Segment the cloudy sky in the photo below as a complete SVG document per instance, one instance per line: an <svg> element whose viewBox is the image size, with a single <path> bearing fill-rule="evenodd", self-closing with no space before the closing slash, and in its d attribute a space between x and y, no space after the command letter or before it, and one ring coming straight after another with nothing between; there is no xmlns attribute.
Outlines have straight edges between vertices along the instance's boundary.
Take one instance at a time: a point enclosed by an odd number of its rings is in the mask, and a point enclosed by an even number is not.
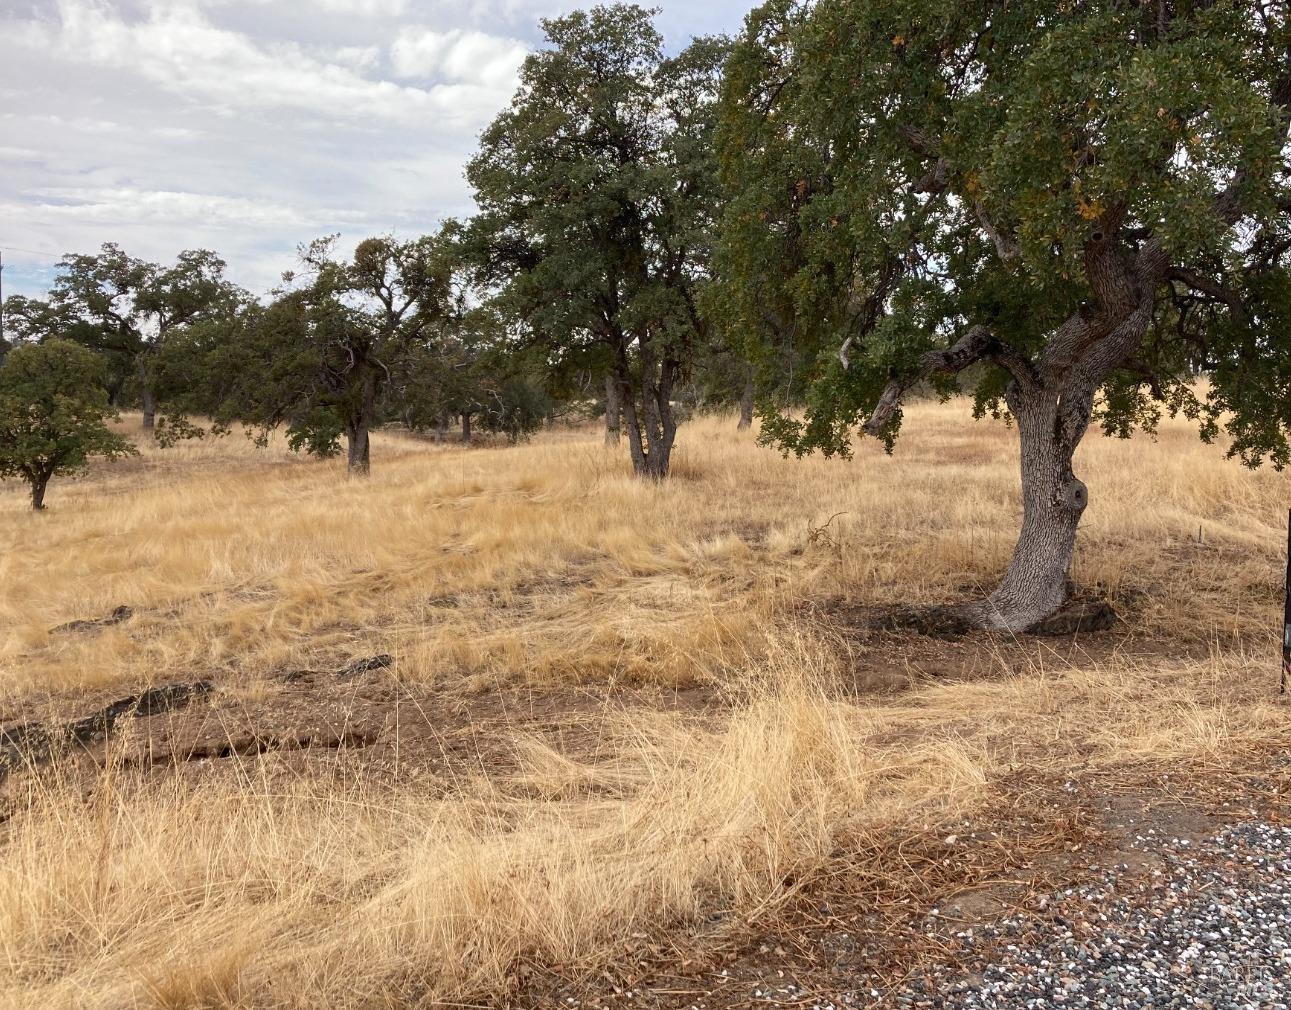
<svg viewBox="0 0 1291 1010"><path fill-rule="evenodd" d="M471 199L461 171L479 132L511 95L522 56L541 42L537 19L589 4L556 0L0 0L0 248L4 253L4 293L42 294L60 255L116 240L134 255L164 262L184 248L214 248L228 261L232 279L262 293L291 265L299 242L337 231L350 241L377 233L421 234L445 216L468 213ZM673 50L696 34L736 30L753 0L660 0L659 24Z"/></svg>

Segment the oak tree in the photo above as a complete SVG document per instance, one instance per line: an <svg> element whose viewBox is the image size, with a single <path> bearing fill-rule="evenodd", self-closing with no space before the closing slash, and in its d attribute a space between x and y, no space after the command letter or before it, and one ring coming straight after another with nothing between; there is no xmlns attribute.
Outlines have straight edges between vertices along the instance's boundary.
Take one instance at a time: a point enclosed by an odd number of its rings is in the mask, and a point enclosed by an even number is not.
<svg viewBox="0 0 1291 1010"><path fill-rule="evenodd" d="M432 352L442 329L458 310L451 269L433 235L405 241L386 236L362 240L349 259L336 256L334 236L317 240L301 249L301 271L286 275L286 286L269 306L251 310L216 354L225 364L216 370L244 376L227 391L217 415L225 421L236 419L259 425L263 433L285 424L292 448L323 456L336 455L344 439L348 473L359 477L370 473L370 432L387 418L391 388L405 381L419 355Z"/></svg>
<svg viewBox="0 0 1291 1010"><path fill-rule="evenodd" d="M467 229L462 246L472 253L481 285L491 290L532 342L547 347L551 369L610 376L608 399L622 410L635 473L656 478L667 476L676 430L671 398L710 331L697 306L697 292L708 276L708 258L719 201L712 144L720 69L727 50L725 39L698 39L675 57L666 57L650 11L634 5L613 4L542 21L548 45L526 59L514 100L483 133L479 152L466 169L480 210Z"/></svg>
<svg viewBox="0 0 1291 1010"><path fill-rule="evenodd" d="M145 430L153 430L157 413L156 372L160 351L174 331L199 320L228 314L242 293L224 277L225 262L209 250L187 250L180 253L172 266L163 266L130 256L115 243L107 243L95 254L70 254L62 258L49 298L49 335L66 336L104 355L109 367L122 379L131 378L137 386Z"/></svg>
<svg viewBox="0 0 1291 1010"><path fill-rule="evenodd" d="M18 477L30 486L32 509L43 510L47 485L52 476L82 472L90 457L115 458L137 453L133 443L108 429L106 421L117 416L103 387L104 362L92 352L68 340L52 339L39 343L22 343L7 353L0 368L0 477Z"/></svg>
<svg viewBox="0 0 1291 1010"><path fill-rule="evenodd" d="M1091 422L1116 435L1154 427L1164 410L1195 418L1205 439L1228 435L1228 452L1251 465L1291 463L1291 180L1288 175L1288 127L1291 122L1291 21L1285 0L1092 0L1078 3L1004 0L772 0L751 14L726 74L720 144L728 200L719 270L727 318L768 351L789 341L815 360L805 415L768 411L763 436L794 452L848 453L856 427L892 446L901 422L901 401L922 385L946 393L970 383L978 414L1011 415L1020 440L1023 518L1016 550L997 589L959 611L971 624L1013 630L1029 628L1064 604L1077 527L1087 503L1087 487L1073 472L1073 455Z"/></svg>

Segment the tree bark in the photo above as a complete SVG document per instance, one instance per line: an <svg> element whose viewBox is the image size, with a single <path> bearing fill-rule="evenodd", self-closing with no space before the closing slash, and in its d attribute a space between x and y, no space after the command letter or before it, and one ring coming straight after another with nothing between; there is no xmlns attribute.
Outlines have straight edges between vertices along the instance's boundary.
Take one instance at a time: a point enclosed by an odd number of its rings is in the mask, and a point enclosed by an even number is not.
<svg viewBox="0 0 1291 1010"><path fill-rule="evenodd" d="M638 388L634 390L632 381L633 373L627 354L628 340L621 332L612 344L614 351L614 372L635 475L660 480L669 475L671 454L675 440L676 424L671 405L671 390L680 370L680 362L666 353L661 361L647 332L637 338L639 374Z"/></svg>
<svg viewBox="0 0 1291 1010"><path fill-rule="evenodd" d="M644 438L644 452L639 466L633 466L637 475L659 480L667 477L670 470L670 458L674 443L676 427L671 405L671 388L677 372L677 363L666 357L660 362L650 339L644 336L638 341L641 370L641 386L642 416L640 420L641 434L638 439Z"/></svg>
<svg viewBox="0 0 1291 1010"><path fill-rule="evenodd" d="M141 400L143 421L142 426L145 431L154 431L156 410L155 394L146 380L141 389Z"/></svg>
<svg viewBox="0 0 1291 1010"><path fill-rule="evenodd" d="M746 382L740 401L740 415L736 430L748 430L752 424L754 409L754 397L755 391L753 379L749 377Z"/></svg>
<svg viewBox="0 0 1291 1010"><path fill-rule="evenodd" d="M1150 320L1151 300L1127 307L1118 323L1092 323L1078 315L1063 325L1034 364L995 339L985 327L974 326L950 348L924 355L919 373L891 379L864 429L879 438L889 431L904 392L921 376L934 372L956 373L982 359L992 360L1013 375L1005 397L1019 432L1023 517L1021 531L1003 579L988 599L954 608L935 608L964 624L1013 632L1025 631L1054 614L1066 603L1070 592L1069 574L1078 526L1088 501L1087 487L1072 472L1073 456L1092 418L1094 394L1111 370L1125 360L1140 343Z"/></svg>
<svg viewBox="0 0 1291 1010"><path fill-rule="evenodd" d="M370 475L370 443L368 426L366 422L359 422L346 428L347 450L347 471L350 476L358 476L365 477Z"/></svg>
<svg viewBox="0 0 1291 1010"><path fill-rule="evenodd" d="M606 392L606 409L605 416L606 426L604 444L608 447L614 447L620 444L622 416L622 396L618 377L611 371L606 376L605 380Z"/></svg>
<svg viewBox="0 0 1291 1010"><path fill-rule="evenodd" d="M469 444L472 440L471 417L471 413L465 412L461 414L462 442Z"/></svg>
<svg viewBox="0 0 1291 1010"><path fill-rule="evenodd" d="M1011 404L1018 425L1024 521L1005 575L993 593L985 600L966 609L969 617L983 627L1011 631L1024 631L1053 614L1067 602L1070 589L1069 575L1079 523L1089 500L1086 486L1072 471L1073 454L1092 413L1092 397L1075 390L1061 398L1041 389L1027 396L1015 395Z"/></svg>
<svg viewBox="0 0 1291 1010"><path fill-rule="evenodd" d="M36 511L40 511L44 509L44 499L49 478L49 474L43 474L32 477L31 484L31 493L32 509Z"/></svg>

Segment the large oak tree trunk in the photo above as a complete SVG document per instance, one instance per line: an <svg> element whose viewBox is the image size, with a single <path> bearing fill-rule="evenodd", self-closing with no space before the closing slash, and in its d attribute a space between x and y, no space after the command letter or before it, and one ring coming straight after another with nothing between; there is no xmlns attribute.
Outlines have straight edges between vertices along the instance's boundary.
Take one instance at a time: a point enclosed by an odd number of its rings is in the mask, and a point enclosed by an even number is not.
<svg viewBox="0 0 1291 1010"><path fill-rule="evenodd" d="M634 474L658 480L668 476L675 433L675 426L669 405L662 407L647 389L643 396L643 410L638 413L634 397L628 396L623 397L624 422L626 426Z"/></svg>
<svg viewBox="0 0 1291 1010"><path fill-rule="evenodd" d="M367 477L370 473L370 429L376 418L376 406L379 390L379 378L370 367L362 380L361 397L356 409L350 414L345 427L347 443L347 471L349 475Z"/></svg>
<svg viewBox="0 0 1291 1010"><path fill-rule="evenodd" d="M48 474L38 474L31 479L31 498L33 510L39 511L44 509L44 499L48 482L50 478Z"/></svg>
<svg viewBox="0 0 1291 1010"><path fill-rule="evenodd" d="M746 382L740 401L740 415L736 430L746 430L751 427L753 418L755 397L754 381L751 376Z"/></svg>
<svg viewBox="0 0 1291 1010"><path fill-rule="evenodd" d="M675 440L676 424L671 405L671 389L678 371L678 363L667 357L660 361L651 340L643 336L638 343L639 348L641 379L641 413L627 409L633 398L624 396L625 418L629 428L629 439L634 447L633 460L635 474L657 480L666 479L670 470L670 459Z"/></svg>
<svg viewBox="0 0 1291 1010"><path fill-rule="evenodd" d="M469 444L472 439L472 433L471 420L472 416L470 412L465 412L461 414L461 420L462 442Z"/></svg>
<svg viewBox="0 0 1291 1010"><path fill-rule="evenodd" d="M155 427L156 401L154 392L145 374L141 371L141 403L143 419L142 423L144 431L152 431Z"/></svg>
<svg viewBox="0 0 1291 1010"><path fill-rule="evenodd" d="M627 434L634 475L660 480L668 476L677 426L671 403L672 388L681 371L681 364L665 347L662 359L648 331L636 339L638 359L634 370L628 356L628 347L631 342L623 332L616 332L611 344L614 354L612 376L617 386L623 426Z"/></svg>
<svg viewBox="0 0 1291 1010"><path fill-rule="evenodd" d="M1013 405L1019 431L1023 509L1022 528L1005 576L990 597L975 608L978 621L986 627L1019 632L1050 616L1066 602L1069 594L1069 575L1078 526L1088 500L1087 486L1072 473L1073 454L1090 416L1091 405L1086 397L1084 403L1073 403L1074 395L1059 399L1042 391Z"/></svg>
<svg viewBox="0 0 1291 1010"><path fill-rule="evenodd" d="M142 426L145 431L152 431L155 427L155 416L156 412L154 395L150 389L145 388L142 393L142 416L143 414Z"/></svg>

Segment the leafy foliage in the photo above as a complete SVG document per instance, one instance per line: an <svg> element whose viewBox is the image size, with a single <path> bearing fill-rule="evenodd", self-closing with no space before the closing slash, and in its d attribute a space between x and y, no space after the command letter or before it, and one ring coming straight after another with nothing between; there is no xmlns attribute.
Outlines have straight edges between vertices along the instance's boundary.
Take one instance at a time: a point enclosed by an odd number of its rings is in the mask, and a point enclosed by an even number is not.
<svg viewBox="0 0 1291 1010"><path fill-rule="evenodd" d="M100 358L84 348L67 340L52 339L40 344L22 344L8 353L0 370L0 477L19 477L31 486L33 507L41 510L48 481L55 475L75 474L84 469L90 457L116 458L137 453L132 443L111 431L105 422L116 417L102 386L103 368Z"/></svg>
<svg viewBox="0 0 1291 1010"><path fill-rule="evenodd" d="M1291 263L1291 197L1286 146L1291 84L1286 3L1232 0L1209 4L959 2L955 0L772 0L754 11L727 67L719 139L728 203L716 273L723 281L716 299L731 329L747 333L764 366L783 360L787 345L811 374L805 418L772 412L763 434L789 451L847 453L854 428L872 414L892 377L918 373L923 354L945 348L979 323L1023 361L1039 362L1066 321L1108 312L1112 299L1090 263L1091 247L1113 245L1125 260L1160 249L1162 261L1143 338L1104 375L1100 423L1115 435L1153 424L1161 409L1197 417L1204 438L1228 431L1232 452L1248 462L1288 463L1287 432L1291 422ZM971 372L979 412L1001 412L1011 376L996 361ZM1201 372L1210 382L1195 400L1184 383ZM899 425L899 411L879 433L890 445Z"/></svg>
<svg viewBox="0 0 1291 1010"><path fill-rule="evenodd" d="M482 135L480 150L466 169L481 212L462 232L461 246L483 288L491 292L522 343L544 347L549 370L557 376L613 374L627 394L624 407L637 471L665 475L675 430L669 399L709 332L697 308L697 290L704 283L719 197L711 146L720 68L728 47L723 39L698 39L676 57L666 58L650 10L616 3L542 22L549 46L526 59L515 98Z"/></svg>
<svg viewBox="0 0 1291 1010"><path fill-rule="evenodd" d="M262 434L286 424L291 448L325 457L339 454L342 437L346 441L350 471L361 473L369 468L369 432L386 417L391 391L406 383L426 356L431 355L459 310L449 265L433 236L406 241L380 236L359 243L350 261L334 256L335 237L317 240L301 250L302 273L285 278L287 286L268 307L248 306L232 323L216 329L193 329L190 354L180 356L202 375L236 377L204 404L194 400L188 406L206 409L224 423L236 418L260 426Z"/></svg>
<svg viewBox="0 0 1291 1010"><path fill-rule="evenodd" d="M111 400L117 403L131 386L142 402L146 427L150 427L157 407L159 355L174 334L187 326L227 317L248 296L224 278L225 262L207 249L182 251L172 266L164 267L130 256L116 244L106 243L96 254L69 254L63 258L48 301L12 297L5 302L8 326L26 340L71 339L97 352L103 360ZM192 434L201 430L189 425Z"/></svg>

